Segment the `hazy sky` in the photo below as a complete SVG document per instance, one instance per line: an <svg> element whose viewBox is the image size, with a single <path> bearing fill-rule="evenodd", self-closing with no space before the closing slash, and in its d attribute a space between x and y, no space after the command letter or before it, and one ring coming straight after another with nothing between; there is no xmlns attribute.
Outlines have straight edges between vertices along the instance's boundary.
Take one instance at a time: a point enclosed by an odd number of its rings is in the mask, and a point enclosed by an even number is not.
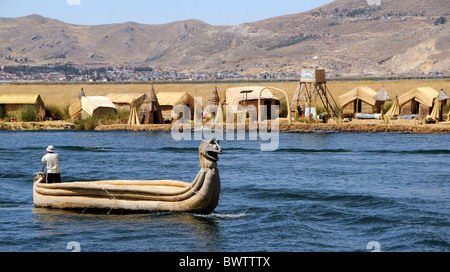
<svg viewBox="0 0 450 272"><path fill-rule="evenodd" d="M96 25L100 24L119 23L132 21L145 24L160 24L189 19L198 19L213 25L237 25L243 23L256 21L282 15L304 12L331 2L333 0L227 0L223 1L211 0L111 0L0 0L0 17L19 17L33 14L37 14L74 24Z"/></svg>

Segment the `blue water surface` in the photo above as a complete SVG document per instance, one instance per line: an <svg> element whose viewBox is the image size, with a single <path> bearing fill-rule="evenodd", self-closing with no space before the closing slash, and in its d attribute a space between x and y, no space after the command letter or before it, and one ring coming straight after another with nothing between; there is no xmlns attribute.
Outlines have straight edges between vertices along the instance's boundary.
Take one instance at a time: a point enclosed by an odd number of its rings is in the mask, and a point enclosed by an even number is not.
<svg viewBox="0 0 450 272"><path fill-rule="evenodd" d="M220 141L225 153L220 156L219 166L222 188L220 204L211 215L176 213L114 214L66 211L34 208L32 195L33 173L42 170L41 157L48 145L54 145L59 155L63 182L119 179L140 180L167 179L193 181L198 171L198 140L174 141L170 132L28 131L1 131L0 136L0 251L66 252L68 243L75 240L85 252L291 252L368 251L367 246L372 241L378 242L382 251L434 252L450 250L450 134L418 134L384 133L377 134L317 132L311 133L280 133L278 150L270 152L261 152L261 142L249 140L241 141L227 139Z"/></svg>

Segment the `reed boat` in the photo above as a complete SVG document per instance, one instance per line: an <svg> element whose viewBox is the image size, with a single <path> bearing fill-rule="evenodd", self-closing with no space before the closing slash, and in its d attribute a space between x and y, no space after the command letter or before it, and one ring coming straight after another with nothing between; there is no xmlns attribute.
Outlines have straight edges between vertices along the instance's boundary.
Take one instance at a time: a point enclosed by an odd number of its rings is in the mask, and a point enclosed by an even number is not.
<svg viewBox="0 0 450 272"><path fill-rule="evenodd" d="M70 209L81 209L134 211L183 212L206 214L211 213L218 205L221 187L219 173L217 166L222 149L217 140L202 140L199 149L199 161L200 169L193 183L169 180L150 180L146 181L120 180L112 180L85 182L71 182L52 184L46 184L45 174L39 172L34 179L33 192L34 205L39 208Z"/></svg>

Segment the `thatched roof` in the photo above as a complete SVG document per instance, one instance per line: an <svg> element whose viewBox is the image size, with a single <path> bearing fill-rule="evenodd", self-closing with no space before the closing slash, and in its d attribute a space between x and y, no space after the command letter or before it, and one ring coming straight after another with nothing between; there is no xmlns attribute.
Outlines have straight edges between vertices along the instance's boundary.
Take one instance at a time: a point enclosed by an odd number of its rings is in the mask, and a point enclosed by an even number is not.
<svg viewBox="0 0 450 272"><path fill-rule="evenodd" d="M151 83L150 90L146 98L147 100L154 101L158 101L154 87L153 83Z"/></svg>
<svg viewBox="0 0 450 272"><path fill-rule="evenodd" d="M82 106L81 99L77 99L74 103L72 103L68 110L69 112L69 116L72 118L82 111Z"/></svg>
<svg viewBox="0 0 450 272"><path fill-rule="evenodd" d="M185 92L161 92L156 95L159 103L161 106L165 106L170 105L168 106L186 105L190 105L190 107L194 107L194 99L192 96Z"/></svg>
<svg viewBox="0 0 450 272"><path fill-rule="evenodd" d="M381 101L383 102L388 101L392 101L391 97L388 95L386 90L383 86L380 90L373 98L375 101Z"/></svg>
<svg viewBox="0 0 450 272"><path fill-rule="evenodd" d="M89 116L93 116L95 111L100 108L104 108L114 110L116 110L116 106L111 102L111 100L106 97L102 96L85 96L80 99L77 99L69 108L69 115L72 117L76 115L82 110L84 110Z"/></svg>
<svg viewBox="0 0 450 272"><path fill-rule="evenodd" d="M0 104L34 104L38 103L38 102L43 104L41 97L37 94L1 94L0 97Z"/></svg>
<svg viewBox="0 0 450 272"><path fill-rule="evenodd" d="M226 101L228 105L238 105L241 101L245 101L247 99L248 101L253 100L258 100L259 93L262 91L261 96L261 100L278 100L278 98L268 89L262 86L246 86L244 87L240 87L230 88L226 89ZM242 91L246 91L248 90L252 90L252 92L245 94L241 93Z"/></svg>
<svg viewBox="0 0 450 272"><path fill-rule="evenodd" d="M450 96L445 93L443 89L439 92L439 101L442 101L450 99Z"/></svg>
<svg viewBox="0 0 450 272"><path fill-rule="evenodd" d="M215 87L211 94L209 100L208 98L207 104L203 112L204 114L208 114L212 112L217 112L220 102L220 98L218 94L217 87Z"/></svg>
<svg viewBox="0 0 450 272"><path fill-rule="evenodd" d="M146 98L145 94L127 93L112 93L105 96L110 99L114 104L126 104L130 105L135 101L136 101L138 105L142 104Z"/></svg>
<svg viewBox="0 0 450 272"><path fill-rule="evenodd" d="M155 93L154 87L152 83L148 94L139 109L138 113L137 113L140 124L153 124L158 123L158 124L163 122L163 117L161 111L161 107L159 103L159 101ZM157 119L158 120L155 120L155 116ZM156 113L156 117L154 114L155 113ZM137 102L139 101L134 100Z"/></svg>
<svg viewBox="0 0 450 272"><path fill-rule="evenodd" d="M212 92L208 101L208 104L211 105L218 105L220 102L220 98L218 94L217 87L216 85L214 89Z"/></svg>
<svg viewBox="0 0 450 272"><path fill-rule="evenodd" d="M434 89L430 87L420 87L411 90L399 97L399 103L401 106L413 99L429 107L433 106L434 99L438 97L439 93L439 92Z"/></svg>
<svg viewBox="0 0 450 272"><path fill-rule="evenodd" d="M342 107L353 101L356 99L359 99L373 106L375 106L375 102L374 98L377 94L377 92L370 88L366 86L359 86L344 94L339 97L339 99Z"/></svg>

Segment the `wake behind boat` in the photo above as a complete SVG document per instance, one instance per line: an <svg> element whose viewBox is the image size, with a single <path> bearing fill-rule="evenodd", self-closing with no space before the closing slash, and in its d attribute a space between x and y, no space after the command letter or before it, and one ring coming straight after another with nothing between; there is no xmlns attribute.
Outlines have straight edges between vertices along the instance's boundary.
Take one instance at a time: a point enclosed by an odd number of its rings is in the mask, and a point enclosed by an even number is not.
<svg viewBox="0 0 450 272"><path fill-rule="evenodd" d="M223 152L218 142L212 139L208 141L203 140L199 148L199 158L200 170L192 183L180 181L166 180L155 180L141 181L119 180L84 182L74 182L51 184L45 183L45 175L39 174L35 179L33 187L33 197L35 206L39 208L74 209L89 209L112 210L139 211L182 212L205 214L211 213L218 205L220 194L220 179L217 167L218 155Z"/></svg>

